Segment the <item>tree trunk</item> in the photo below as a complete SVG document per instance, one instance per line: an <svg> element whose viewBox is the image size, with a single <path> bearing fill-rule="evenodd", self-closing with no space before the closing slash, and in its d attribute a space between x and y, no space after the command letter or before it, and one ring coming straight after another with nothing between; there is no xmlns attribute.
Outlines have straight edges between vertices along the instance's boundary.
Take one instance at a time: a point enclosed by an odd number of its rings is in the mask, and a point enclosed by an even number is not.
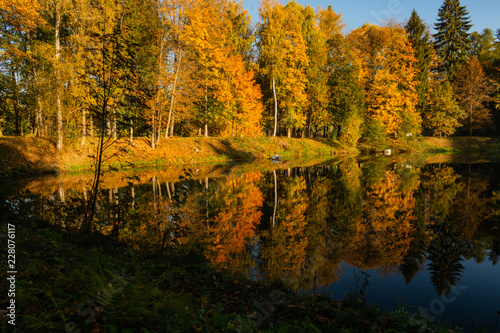
<svg viewBox="0 0 500 333"><path fill-rule="evenodd" d="M111 132L111 123L109 117L109 110L107 110L106 113L106 119L105 123L106 129L106 136L109 137L110 137L112 133Z"/></svg>
<svg viewBox="0 0 500 333"><path fill-rule="evenodd" d="M12 78L14 85L14 92L13 90L14 98L14 110L15 126L15 130L16 136L20 136L20 131L21 123L20 118L19 103L18 92L17 81L14 68L12 68L11 73Z"/></svg>
<svg viewBox="0 0 500 333"><path fill-rule="evenodd" d="M274 128L273 137L276 137L277 125L278 108L277 101L275 85L275 79L273 75L272 82L273 89L274 103L275 112L274 117Z"/></svg>
<svg viewBox="0 0 500 333"><path fill-rule="evenodd" d="M117 123L116 114L116 110L117 109L113 108L112 119L112 134L113 140L117 141Z"/></svg>
<svg viewBox="0 0 500 333"><path fill-rule="evenodd" d="M60 202L63 203L65 202L65 191L64 187L60 186L58 186L58 194Z"/></svg>
<svg viewBox="0 0 500 333"><path fill-rule="evenodd" d="M471 104L473 103L471 102L470 101L469 112L469 136L472 136L473 121L472 116L473 118L473 108Z"/></svg>
<svg viewBox="0 0 500 333"><path fill-rule="evenodd" d="M40 137L43 136L43 124L42 105L40 96L37 93L37 105L35 121L36 132L35 135Z"/></svg>
<svg viewBox="0 0 500 333"><path fill-rule="evenodd" d="M61 54L60 37L61 11L60 6L60 2L56 0L55 5L55 56L56 64L55 68L56 72L56 102L57 144L56 146L57 150L62 150L63 146L62 104L62 94L60 72L60 56Z"/></svg>
<svg viewBox="0 0 500 333"><path fill-rule="evenodd" d="M170 137L173 137L174 135L174 129L175 119L175 115L173 115L172 118L170 129Z"/></svg>
<svg viewBox="0 0 500 333"><path fill-rule="evenodd" d="M42 107L38 84L38 74L34 65L34 63L32 67L33 75L33 81L34 88L36 92L36 100L37 104L35 112L34 126L34 130L33 134L38 137L42 136Z"/></svg>
<svg viewBox="0 0 500 333"><path fill-rule="evenodd" d="M208 137L208 123L207 125L208 118L207 120L208 114L208 87L206 82L205 87L206 87L205 94L205 123L204 127L205 133L205 137Z"/></svg>
<svg viewBox="0 0 500 333"><path fill-rule="evenodd" d="M172 119L172 115L174 103L176 88L178 77L178 76L180 69L182 57L182 55L179 51L179 54L178 65L175 73L173 86L171 94L170 105L168 118L166 131L165 134L165 139L166 137L167 139L171 121L173 121Z"/></svg>
<svg viewBox="0 0 500 333"><path fill-rule="evenodd" d="M272 223L274 229L275 224L276 210L277 210L278 196L277 181L276 170L273 170L274 184L274 201L273 214L273 218Z"/></svg>
<svg viewBox="0 0 500 333"><path fill-rule="evenodd" d="M133 120L131 119L130 118L130 122L129 133L130 131L129 141L130 145L134 146L134 139L133 134L134 136Z"/></svg>
<svg viewBox="0 0 500 333"><path fill-rule="evenodd" d="M82 114L82 135L81 144L82 146L85 144L86 134L87 136L86 129L86 113L85 109L83 109Z"/></svg>
<svg viewBox="0 0 500 333"><path fill-rule="evenodd" d="M157 127L156 140L156 147L158 147L161 134L162 115L161 109L162 108L159 108L158 123Z"/></svg>
<svg viewBox="0 0 500 333"><path fill-rule="evenodd" d="M156 136L155 116L155 107L153 107L152 114L152 126L151 143L151 148L154 149L156 148L156 139L155 134Z"/></svg>
<svg viewBox="0 0 500 333"><path fill-rule="evenodd" d="M132 209L136 208L135 207L135 189L133 184L131 187L132 204Z"/></svg>

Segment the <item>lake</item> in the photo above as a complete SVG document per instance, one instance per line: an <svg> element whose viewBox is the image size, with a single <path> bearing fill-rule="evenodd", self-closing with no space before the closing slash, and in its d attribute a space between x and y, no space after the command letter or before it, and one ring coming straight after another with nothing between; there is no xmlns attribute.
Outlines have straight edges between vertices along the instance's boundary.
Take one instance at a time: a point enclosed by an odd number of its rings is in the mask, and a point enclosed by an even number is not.
<svg viewBox="0 0 500 333"><path fill-rule="evenodd" d="M470 333L476 328L494 331L498 327L500 304L500 163L453 163L445 161L430 163L408 157L369 159L341 159L313 165L294 166L283 163L234 164L219 166L198 165L184 171L155 169L106 174L99 195L93 230L128 244L137 251L154 248L164 251L182 251L192 248L200 249L208 262L217 267L243 273L255 280L281 280L297 292L325 294L336 299L351 297L379 307L383 313L405 307L412 312L419 313L431 321L457 325ZM80 229L90 192L90 177L83 175L18 180L2 189L7 198L6 209L24 219L44 219L69 232Z"/></svg>

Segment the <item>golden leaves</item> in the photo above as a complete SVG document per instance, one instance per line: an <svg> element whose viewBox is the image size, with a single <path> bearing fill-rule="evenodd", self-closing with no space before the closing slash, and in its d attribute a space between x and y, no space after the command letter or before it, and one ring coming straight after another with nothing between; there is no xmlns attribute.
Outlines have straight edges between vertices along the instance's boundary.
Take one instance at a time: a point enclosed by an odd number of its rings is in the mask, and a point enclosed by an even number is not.
<svg viewBox="0 0 500 333"><path fill-rule="evenodd" d="M414 78L417 72L414 63L416 62L411 45L406 36L405 30L398 25L383 27L367 25L355 30L349 34L348 38L352 46L356 48L356 53L361 65L361 75L366 97L369 116L379 120L384 126L386 134L395 134L399 132L403 134L410 133L419 134L421 120L415 108L417 103L416 84Z"/></svg>

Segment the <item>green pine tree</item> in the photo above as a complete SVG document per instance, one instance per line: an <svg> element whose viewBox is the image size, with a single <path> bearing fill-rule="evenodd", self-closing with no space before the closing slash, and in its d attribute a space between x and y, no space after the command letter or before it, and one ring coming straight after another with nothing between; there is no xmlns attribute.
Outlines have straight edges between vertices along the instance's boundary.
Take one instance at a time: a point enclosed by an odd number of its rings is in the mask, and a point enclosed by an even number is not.
<svg viewBox="0 0 500 333"><path fill-rule="evenodd" d="M455 79L456 74L462 65L466 63L471 46L468 32L472 26L469 14L465 6L460 6L460 0L445 0L439 11L439 17L434 29L438 31L435 37L435 47L438 55L442 62L440 70L452 81Z"/></svg>
<svg viewBox="0 0 500 333"><path fill-rule="evenodd" d="M415 52L415 55L418 61L416 66L419 70L419 74L415 77L418 83L417 88L418 99L417 110L422 116L424 114L427 103L426 99L429 83L429 74L432 57L432 45L430 32L417 13L415 9L414 9L408 22L405 28L408 34L408 38L412 45Z"/></svg>

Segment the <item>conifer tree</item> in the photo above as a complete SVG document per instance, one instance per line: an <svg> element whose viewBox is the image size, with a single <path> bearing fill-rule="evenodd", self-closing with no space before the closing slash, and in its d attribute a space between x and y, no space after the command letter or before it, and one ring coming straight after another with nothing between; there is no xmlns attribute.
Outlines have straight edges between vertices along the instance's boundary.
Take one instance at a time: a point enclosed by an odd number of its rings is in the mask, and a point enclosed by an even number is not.
<svg viewBox="0 0 500 333"><path fill-rule="evenodd" d="M455 79L456 74L467 61L468 56L471 46L468 32L472 26L469 14L465 6L460 6L460 0L445 0L439 11L438 17L438 21L435 25L435 29L438 31L435 37L435 46L437 53L442 62L440 70L452 81Z"/></svg>
<svg viewBox="0 0 500 333"><path fill-rule="evenodd" d="M408 34L408 38L413 47L415 56L417 60L415 67L420 71L416 76L417 85L416 89L418 97L418 103L416 107L417 111L422 115L424 114L426 105L426 98L429 85L429 75L432 58L432 45L429 31L417 13L415 9L414 9L408 22L405 28Z"/></svg>

